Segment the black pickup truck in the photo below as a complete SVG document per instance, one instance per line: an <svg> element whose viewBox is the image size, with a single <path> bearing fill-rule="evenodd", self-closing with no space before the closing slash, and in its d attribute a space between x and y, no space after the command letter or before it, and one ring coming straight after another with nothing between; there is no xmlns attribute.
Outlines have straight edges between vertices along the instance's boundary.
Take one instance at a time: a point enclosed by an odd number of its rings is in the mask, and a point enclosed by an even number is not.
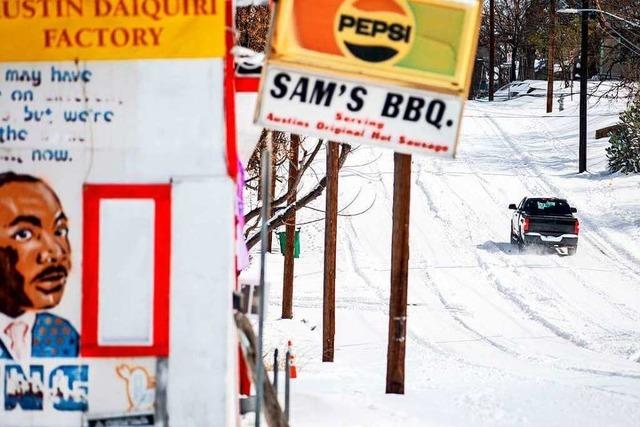
<svg viewBox="0 0 640 427"><path fill-rule="evenodd" d="M511 243L517 245L521 249L526 245L541 245L558 249L559 254L574 255L577 249L579 229L579 220L572 215L578 211L569 205L566 200L557 198L524 198L519 205L510 204L509 209L515 210L511 222L510 231Z"/></svg>

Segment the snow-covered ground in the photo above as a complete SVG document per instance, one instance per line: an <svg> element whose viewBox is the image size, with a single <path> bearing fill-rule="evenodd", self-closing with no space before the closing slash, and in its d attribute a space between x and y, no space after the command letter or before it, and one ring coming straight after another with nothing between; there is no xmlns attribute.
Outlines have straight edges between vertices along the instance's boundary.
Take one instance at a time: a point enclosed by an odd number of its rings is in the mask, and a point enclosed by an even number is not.
<svg viewBox="0 0 640 427"><path fill-rule="evenodd" d="M393 153L361 146L351 155L340 175L340 204L346 216L339 217L335 363L321 363L323 256L323 221L302 225L302 257L295 263L294 320L279 320L283 257L276 252L268 258L267 274L271 285L266 330L266 362L271 363L271 350L293 340L299 376L293 380L291 422L295 426L640 426L640 176L609 175L604 151L608 139L594 140L595 129L615 123L625 101L590 100L588 172L578 176L578 97L565 99L565 111L545 115L545 98L527 96L501 102L468 102L465 113L459 154L456 160L414 157L411 202L409 295L405 395L385 395L393 168ZM577 208L581 226L578 253L572 258L534 251L518 252L509 243L510 204L532 195L565 197ZM299 223L323 217L321 212L306 209L299 214ZM256 261L243 276L243 280L254 281L259 267ZM319 198L312 207L324 209L324 198ZM324 157L319 155L317 171L322 174ZM543 82L531 83L542 90Z"/></svg>

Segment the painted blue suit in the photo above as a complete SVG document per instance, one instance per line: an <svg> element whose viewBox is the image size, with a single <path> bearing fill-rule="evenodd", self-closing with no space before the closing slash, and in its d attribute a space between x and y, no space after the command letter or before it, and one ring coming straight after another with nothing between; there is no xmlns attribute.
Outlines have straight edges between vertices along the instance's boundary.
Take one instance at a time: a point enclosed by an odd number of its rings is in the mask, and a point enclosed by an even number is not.
<svg viewBox="0 0 640 427"><path fill-rule="evenodd" d="M75 328L66 320L58 316L45 312L37 313L32 332L32 352L31 357L37 358L74 357L78 357L79 353L79 335ZM0 359L12 359L12 357L2 341L0 341Z"/></svg>

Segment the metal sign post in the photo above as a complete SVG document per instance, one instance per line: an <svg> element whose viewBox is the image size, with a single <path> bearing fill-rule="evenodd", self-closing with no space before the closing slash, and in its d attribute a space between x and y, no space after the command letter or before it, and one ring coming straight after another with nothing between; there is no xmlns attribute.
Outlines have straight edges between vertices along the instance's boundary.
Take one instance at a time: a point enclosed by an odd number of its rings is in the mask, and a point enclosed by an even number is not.
<svg viewBox="0 0 640 427"><path fill-rule="evenodd" d="M264 382L265 378L264 365L261 360L263 352L263 337L265 310L266 290L265 278L266 256L268 249L268 241L267 237L269 232L268 226L270 207L270 197L264 197L261 212L262 223L261 224L261 242L260 265L260 283L258 342L258 350L256 355L257 373L257 382L256 386L257 390L256 411L255 426L260 427L261 416L261 412L263 401ZM271 178L270 180L271 168L272 132L267 132L267 138L266 145L261 154L261 175L262 195L270 194Z"/></svg>

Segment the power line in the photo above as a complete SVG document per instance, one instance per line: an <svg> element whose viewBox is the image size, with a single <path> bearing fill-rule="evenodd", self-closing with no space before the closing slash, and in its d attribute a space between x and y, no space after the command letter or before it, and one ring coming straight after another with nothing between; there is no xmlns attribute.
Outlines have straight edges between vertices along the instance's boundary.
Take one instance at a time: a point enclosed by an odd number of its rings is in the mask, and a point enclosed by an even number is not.
<svg viewBox="0 0 640 427"><path fill-rule="evenodd" d="M604 29L605 33L614 38L618 38L620 43L626 47L634 53L638 55L640 55L640 46L637 45L632 42L623 36L622 34L612 27L610 27L610 30L614 32L617 36L617 37L612 34L606 29Z"/></svg>
<svg viewBox="0 0 640 427"><path fill-rule="evenodd" d="M602 14L608 15L626 23L633 26L638 27L640 28L640 23L636 22L630 20L615 14L605 11L601 9L593 9L593 11L596 11Z"/></svg>

